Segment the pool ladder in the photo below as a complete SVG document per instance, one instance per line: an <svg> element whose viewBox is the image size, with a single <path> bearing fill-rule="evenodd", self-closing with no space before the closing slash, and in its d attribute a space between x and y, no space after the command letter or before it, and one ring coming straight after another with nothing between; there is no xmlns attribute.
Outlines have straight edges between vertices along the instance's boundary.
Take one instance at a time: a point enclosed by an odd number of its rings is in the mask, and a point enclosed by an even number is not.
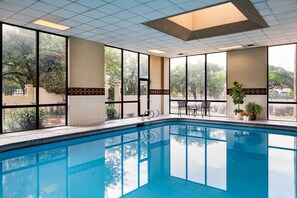
<svg viewBox="0 0 297 198"><path fill-rule="evenodd" d="M158 117L160 114L159 110L150 110L148 109L146 110L144 111L146 112L144 112L141 120L143 121L147 118L149 121L151 118ZM155 111L157 112L157 114L156 116ZM147 112L147 117L146 115ZM152 116L151 114L152 112Z"/></svg>

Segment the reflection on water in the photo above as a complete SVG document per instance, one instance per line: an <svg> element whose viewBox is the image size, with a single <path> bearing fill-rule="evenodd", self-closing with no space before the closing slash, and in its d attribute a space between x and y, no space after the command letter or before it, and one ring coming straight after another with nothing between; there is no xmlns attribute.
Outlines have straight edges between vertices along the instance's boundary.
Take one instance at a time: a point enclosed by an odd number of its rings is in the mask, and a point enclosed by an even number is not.
<svg viewBox="0 0 297 198"><path fill-rule="evenodd" d="M97 197L178 197L218 197L227 198L231 197L246 198L251 197L268 198L296 198L297 172L296 159L296 137L285 135L274 134L250 128L244 129L199 126L199 125L172 124L172 125L147 128L139 128L130 133L116 135L105 138L85 138L80 140L68 141L63 144L52 145L28 149L27 153L15 151L9 153L9 158L7 154L0 155L1 161L1 173L2 179L1 192L2 198L43 197L66 198Z"/></svg>

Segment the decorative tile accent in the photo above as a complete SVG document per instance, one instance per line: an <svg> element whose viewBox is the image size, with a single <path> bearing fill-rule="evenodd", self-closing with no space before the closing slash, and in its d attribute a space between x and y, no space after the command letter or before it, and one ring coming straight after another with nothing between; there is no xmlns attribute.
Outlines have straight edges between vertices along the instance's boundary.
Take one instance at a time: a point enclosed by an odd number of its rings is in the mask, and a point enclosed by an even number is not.
<svg viewBox="0 0 297 198"><path fill-rule="evenodd" d="M68 95L105 95L105 88L83 88L72 87L68 88Z"/></svg>
<svg viewBox="0 0 297 198"><path fill-rule="evenodd" d="M166 89L150 89L150 94L153 95L169 95L170 91Z"/></svg>
<svg viewBox="0 0 297 198"><path fill-rule="evenodd" d="M243 91L244 91L246 95L267 95L267 89L265 88L244 88ZM231 89L227 89L227 94L229 95L231 91Z"/></svg>

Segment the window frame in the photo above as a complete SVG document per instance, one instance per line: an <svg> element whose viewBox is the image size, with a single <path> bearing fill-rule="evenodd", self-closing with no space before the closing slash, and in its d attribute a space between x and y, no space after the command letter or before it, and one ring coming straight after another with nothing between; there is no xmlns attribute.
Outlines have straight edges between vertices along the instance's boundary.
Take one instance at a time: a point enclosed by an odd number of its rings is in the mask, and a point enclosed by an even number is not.
<svg viewBox="0 0 297 198"><path fill-rule="evenodd" d="M185 63L186 70L186 96L184 100L181 101L186 101L188 107L188 103L191 102L198 102L209 101L212 103L225 103L227 108L227 95L225 100L216 100L218 99L212 100L208 100L207 95L207 63L208 65L207 59L207 55L210 54L222 53L226 53L226 85L227 87L228 77L228 59L227 52L223 51L221 52L217 52L201 54L197 54L188 56L184 56L176 57L169 58L169 105L168 103L169 109L169 114L178 114L176 113L172 113L171 108L171 102L176 102L181 100L173 99L171 99L171 92L170 88L171 80L171 59L176 58L186 57L186 65ZM200 56L203 55L204 57L204 65L205 75L204 84L205 82L204 91L204 100L198 99L200 100L194 100L188 99L188 57L199 56ZM185 114L181 113L184 115L189 115L188 109L187 107L185 111L186 112ZM215 117L226 117L227 115L227 109L226 110L226 115L224 116L212 116ZM207 116L207 111L205 111L203 116Z"/></svg>
<svg viewBox="0 0 297 198"><path fill-rule="evenodd" d="M1 127L0 134L10 133L14 133L27 131L29 130L20 130L9 132L4 132L3 129L3 110L7 109L26 108L35 108L36 114L35 113L36 119L36 126L33 130L58 127L64 126L68 126L68 70L68 37L63 35L58 34L40 30L32 29L34 28L29 28L18 25L8 23L0 22L0 56L1 66L3 66L3 25L7 25L28 30L35 32L36 38L35 44L36 46L36 99L35 104L25 105L3 105L3 97L1 93L1 95L0 100L1 98ZM39 73L40 60L39 56L40 50L39 51L40 45L40 33L43 33L57 36L65 38L65 69L66 73L65 80L65 103L47 104L39 104L39 91L40 71ZM63 106L65 109L65 124L61 125L47 127L43 127L39 126L39 109L42 107L51 107L54 106ZM3 79L1 74L1 88L0 88L2 94L3 89Z"/></svg>
<svg viewBox="0 0 297 198"><path fill-rule="evenodd" d="M131 103L135 103L138 105L137 110L137 116L142 116L142 112L139 111L141 110L140 103L140 83L141 81L145 81L148 82L148 109L150 109L150 101L149 103L150 97L150 55L148 54L142 53L113 46L107 45L104 46L107 47L112 48L120 50L121 54L121 100L119 101L105 101L105 106L109 104L120 104L121 108L121 116L117 119L125 119L124 114L124 104ZM137 71L138 73L137 82L138 89L137 94L137 100L125 101L124 98L123 88L124 82L124 51L132 52L137 54ZM148 77L146 78L140 77L140 54L148 56ZM107 121L109 120L105 118L106 122ZM113 120L117 120L115 119L110 119ZM105 112L105 116L106 118L106 114Z"/></svg>
<svg viewBox="0 0 297 198"><path fill-rule="evenodd" d="M269 48L272 47L283 46L288 45L292 45L294 44L296 48L295 57L297 60L297 43L287 43L285 44L266 46L267 52L266 58L267 62L267 67L266 65L267 71L267 88L266 86L267 92L267 110L266 112L267 116L267 120L276 121L292 122L296 122L297 120L297 115L295 120L288 120L274 119L270 119L269 116L269 105L272 104L276 104L283 105L281 104L288 105L295 105L297 110L297 99L295 102L279 101L270 101L269 98ZM297 70L297 65L295 65L295 70ZM293 83L297 83L297 82L293 82Z"/></svg>

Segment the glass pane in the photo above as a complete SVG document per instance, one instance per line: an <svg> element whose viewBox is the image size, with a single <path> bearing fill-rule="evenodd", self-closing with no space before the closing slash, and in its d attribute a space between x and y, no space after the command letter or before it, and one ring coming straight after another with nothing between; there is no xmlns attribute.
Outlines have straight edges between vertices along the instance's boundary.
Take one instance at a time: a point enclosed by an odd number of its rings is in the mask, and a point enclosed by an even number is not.
<svg viewBox="0 0 297 198"><path fill-rule="evenodd" d="M36 109L34 108L6 108L2 110L2 115L3 115L2 119L3 123L3 132L11 132L27 130L31 130L36 128Z"/></svg>
<svg viewBox="0 0 297 198"><path fill-rule="evenodd" d="M122 179L121 174L122 174L121 153L121 146L114 146L114 147L106 149L105 150L105 196L108 197L121 197L121 188L122 190L121 183Z"/></svg>
<svg viewBox="0 0 297 198"><path fill-rule="evenodd" d="M106 90L105 101L121 101L121 50L119 49L109 47L105 47L105 88Z"/></svg>
<svg viewBox="0 0 297 198"><path fill-rule="evenodd" d="M123 67L124 69L123 74L124 78L123 87L124 101L137 101L138 99L138 58L137 53L132 52L128 51L124 51L123 58Z"/></svg>
<svg viewBox="0 0 297 198"><path fill-rule="evenodd" d="M176 101L171 101L170 104L170 113L173 114L178 114L178 102ZM184 108L181 109L181 114L185 114L184 115L186 114L186 109Z"/></svg>
<svg viewBox="0 0 297 198"><path fill-rule="evenodd" d="M66 160L60 160L62 161L58 161L51 163L47 163L39 166L39 187L40 191L39 196L42 197L67 197L66 194L66 171L65 173L66 165ZM52 187L50 190L48 188Z"/></svg>
<svg viewBox="0 0 297 198"><path fill-rule="evenodd" d="M138 117L138 103L124 103L124 118L127 118Z"/></svg>
<svg viewBox="0 0 297 198"><path fill-rule="evenodd" d="M146 81L140 81L140 113L143 114L148 108L148 82Z"/></svg>
<svg viewBox="0 0 297 198"><path fill-rule="evenodd" d="M284 135L269 134L269 146L282 147L282 148L297 149L297 137Z"/></svg>
<svg viewBox="0 0 297 198"><path fill-rule="evenodd" d="M35 165L37 163L36 154L29 154L31 155L26 155L20 156L13 158L12 158L2 161L2 169L4 172L9 171L16 169L19 169Z"/></svg>
<svg viewBox="0 0 297 198"><path fill-rule="evenodd" d="M121 104L115 103L113 104L106 104L105 107L105 120L107 120L120 119L121 117Z"/></svg>
<svg viewBox="0 0 297 198"><path fill-rule="evenodd" d="M212 141L207 141L207 185L210 186L224 190L226 190L226 184L227 186L226 180L227 166L226 168L227 159L226 161L227 153L226 142Z"/></svg>
<svg viewBox="0 0 297 198"><path fill-rule="evenodd" d="M188 103L187 107L188 105L188 115L194 116L194 115L198 116L197 115L201 116L201 108L202 102L188 102L187 105Z"/></svg>
<svg viewBox="0 0 297 198"><path fill-rule="evenodd" d="M148 78L148 55L140 54L140 78Z"/></svg>
<svg viewBox="0 0 297 198"><path fill-rule="evenodd" d="M269 198L290 197L295 197L296 195L296 169L295 165L296 161L296 152L286 150L269 148L269 162L268 166L269 170L269 177L268 175L269 181Z"/></svg>
<svg viewBox="0 0 297 198"><path fill-rule="evenodd" d="M61 126L65 125L65 124L66 106L50 106L48 107L40 107L39 110L39 118L40 128L52 127L57 126Z"/></svg>
<svg viewBox="0 0 297 198"><path fill-rule="evenodd" d="M142 186L148 183L148 161L144 161L140 163L140 186Z"/></svg>
<svg viewBox="0 0 297 198"><path fill-rule="evenodd" d="M222 53L207 54L207 98L211 100L226 100L226 61L227 63L226 57L226 53L224 52Z"/></svg>
<svg viewBox="0 0 297 198"><path fill-rule="evenodd" d="M222 117L226 116L226 102L212 102L210 106L210 115L213 116L222 116Z"/></svg>
<svg viewBox="0 0 297 198"><path fill-rule="evenodd" d="M184 136L172 135L170 137L170 172L171 176L177 177L182 179L186 179L186 147L185 143L186 139Z"/></svg>
<svg viewBox="0 0 297 198"><path fill-rule="evenodd" d="M296 101L296 86L296 82L294 82L294 78L296 78L293 73L296 73L296 44L286 45L270 47L268 49L268 53L269 75L268 73L269 79L268 87L269 89L269 101Z"/></svg>
<svg viewBox="0 0 297 198"><path fill-rule="evenodd" d="M135 142L124 144L124 154L123 159L124 157L124 162L123 166L124 170L123 170L125 174L123 180L125 181L124 184L124 194L125 194L134 190L137 188L138 188L138 151L137 153L138 147L138 143L137 141Z"/></svg>
<svg viewBox="0 0 297 198"><path fill-rule="evenodd" d="M188 99L191 100L204 100L205 96L205 57L204 55L200 55L198 56L192 56L188 57Z"/></svg>
<svg viewBox="0 0 297 198"><path fill-rule="evenodd" d="M188 180L202 184L205 184L205 143L204 139L200 139L196 138L188 137Z"/></svg>
<svg viewBox="0 0 297 198"><path fill-rule="evenodd" d="M153 138L151 138L151 134L146 130L147 131L140 131L140 158L141 160L147 158L148 156L148 145L149 141Z"/></svg>
<svg viewBox="0 0 297 198"><path fill-rule="evenodd" d="M186 58L184 57L180 57L182 58L174 58L170 59L170 93L171 99L185 99L186 97Z"/></svg>
<svg viewBox="0 0 297 198"><path fill-rule="evenodd" d="M15 170L17 171L10 172L4 175L3 174L2 182L3 192L2 190L3 198L14 197L24 197L29 198L38 197L37 194L38 190L37 177L38 177L37 172L37 167L35 166L31 168L30 168Z"/></svg>
<svg viewBox="0 0 297 198"><path fill-rule="evenodd" d="M39 96L40 104L45 104L66 103L66 41L65 37L58 36L44 33L40 33L39 54L39 75L40 79L39 90Z"/></svg>
<svg viewBox="0 0 297 198"><path fill-rule="evenodd" d="M272 120L281 120L296 121L296 105L294 104L269 104L269 119Z"/></svg>
<svg viewBox="0 0 297 198"><path fill-rule="evenodd" d="M36 96L36 56L36 33L37 32L21 28L3 24L3 53L2 74L3 82L2 86L3 102L2 100L3 105L16 105L35 104Z"/></svg>

